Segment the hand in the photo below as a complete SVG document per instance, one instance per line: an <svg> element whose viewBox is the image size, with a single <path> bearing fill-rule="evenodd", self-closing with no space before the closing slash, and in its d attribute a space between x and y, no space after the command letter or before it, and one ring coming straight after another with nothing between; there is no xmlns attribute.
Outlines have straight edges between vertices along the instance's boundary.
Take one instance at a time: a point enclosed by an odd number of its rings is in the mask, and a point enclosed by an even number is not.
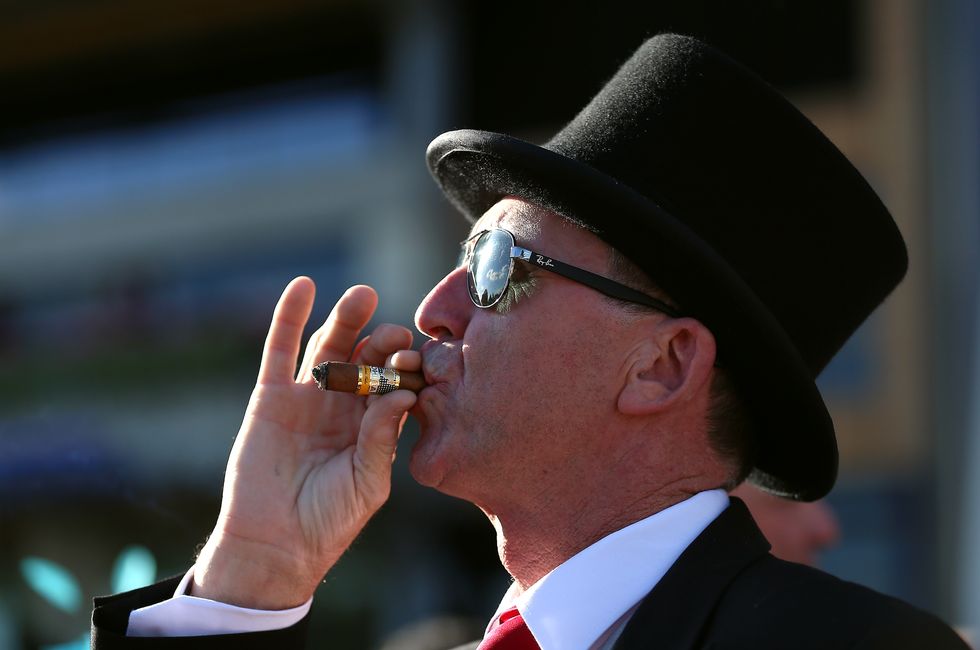
<svg viewBox="0 0 980 650"><path fill-rule="evenodd" d="M368 398L319 390L312 379L311 368L325 360L341 360L380 366L396 351L409 349L412 341L411 331L399 326L383 324L355 347L355 341L375 310L378 297L370 287L354 286L340 298L324 325L310 338L302 364L294 377L303 330L312 309L316 289L309 278L300 277L289 283L278 303L266 342L256 385L228 462L220 514L215 528L196 562L192 594L254 609L279 610L297 606L309 599L322 578L388 497L396 442L408 410L415 404L416 394L403 390ZM411 365L418 364L417 353L403 353L396 357Z"/></svg>

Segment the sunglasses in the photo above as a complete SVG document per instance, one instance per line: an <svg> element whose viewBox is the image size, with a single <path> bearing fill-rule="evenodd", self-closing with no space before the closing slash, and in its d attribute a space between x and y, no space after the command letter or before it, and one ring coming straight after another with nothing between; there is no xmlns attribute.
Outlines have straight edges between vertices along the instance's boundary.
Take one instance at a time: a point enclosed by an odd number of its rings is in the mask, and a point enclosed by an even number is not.
<svg viewBox="0 0 980 650"><path fill-rule="evenodd" d="M465 263L467 267L467 283L470 298L476 307L485 309L492 307L500 301L509 286L514 267L514 260L519 259L594 289L610 297L646 306L676 318L681 314L675 309L663 302L615 281L518 246L512 233L503 229L496 228L479 232L461 243L462 249L458 267Z"/></svg>

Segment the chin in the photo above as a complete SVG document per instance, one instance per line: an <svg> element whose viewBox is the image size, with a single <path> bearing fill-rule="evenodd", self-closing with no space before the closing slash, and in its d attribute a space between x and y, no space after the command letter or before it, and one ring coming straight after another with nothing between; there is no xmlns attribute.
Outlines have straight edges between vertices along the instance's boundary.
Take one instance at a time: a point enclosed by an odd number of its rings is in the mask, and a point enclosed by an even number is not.
<svg viewBox="0 0 980 650"><path fill-rule="evenodd" d="M442 481L441 473L434 468L431 463L418 459L414 449L412 455L409 465L409 471L414 480L421 485L437 489Z"/></svg>
<svg viewBox="0 0 980 650"><path fill-rule="evenodd" d="M414 480L421 485L435 489L448 495L468 500L473 494L466 484L479 480L479 461L474 459L473 437L469 430L454 418L450 422L442 417L443 411L432 408L427 404L421 407L417 404L412 413L420 424L420 435L412 449L409 459L409 471Z"/></svg>
<svg viewBox="0 0 980 650"><path fill-rule="evenodd" d="M431 426L423 418L419 418L420 422L420 436L411 451L409 463L409 471L414 480L421 485L438 489L445 477L445 465L440 453L440 444L442 432Z"/></svg>
<svg viewBox="0 0 980 650"><path fill-rule="evenodd" d="M460 485L459 463L454 463L447 453L445 449L435 437L430 438L429 433L424 432L420 437L418 442L412 451L409 463L409 471L414 480L421 485L435 489L447 495L468 500L469 492Z"/></svg>

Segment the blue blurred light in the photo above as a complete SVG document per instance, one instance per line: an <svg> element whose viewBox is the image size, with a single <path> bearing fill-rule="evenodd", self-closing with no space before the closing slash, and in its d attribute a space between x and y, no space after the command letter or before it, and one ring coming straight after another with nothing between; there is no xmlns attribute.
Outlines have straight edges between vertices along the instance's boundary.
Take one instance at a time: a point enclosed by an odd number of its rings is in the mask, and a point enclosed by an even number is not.
<svg viewBox="0 0 980 650"><path fill-rule="evenodd" d="M27 583L46 600L56 607L68 613L73 613L79 610L82 600L81 591L75 578L65 569L59 565L46 559L35 557L25 557L20 564L21 571Z"/></svg>
<svg viewBox="0 0 980 650"><path fill-rule="evenodd" d="M111 578L111 589L113 593L118 593L132 590L154 583L156 575L156 562L154 556L147 548L137 545L132 545L122 550L115 563Z"/></svg>

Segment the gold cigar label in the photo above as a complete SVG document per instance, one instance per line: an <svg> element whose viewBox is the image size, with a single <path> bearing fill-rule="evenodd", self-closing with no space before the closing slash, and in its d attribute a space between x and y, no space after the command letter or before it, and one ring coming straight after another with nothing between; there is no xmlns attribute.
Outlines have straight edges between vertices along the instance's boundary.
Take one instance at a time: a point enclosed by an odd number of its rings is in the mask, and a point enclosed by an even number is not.
<svg viewBox="0 0 980 650"><path fill-rule="evenodd" d="M331 361L318 364L312 370L312 375L320 389L352 393L360 395L383 394L399 389L406 389L418 393L427 385L423 373L400 371L393 369Z"/></svg>

